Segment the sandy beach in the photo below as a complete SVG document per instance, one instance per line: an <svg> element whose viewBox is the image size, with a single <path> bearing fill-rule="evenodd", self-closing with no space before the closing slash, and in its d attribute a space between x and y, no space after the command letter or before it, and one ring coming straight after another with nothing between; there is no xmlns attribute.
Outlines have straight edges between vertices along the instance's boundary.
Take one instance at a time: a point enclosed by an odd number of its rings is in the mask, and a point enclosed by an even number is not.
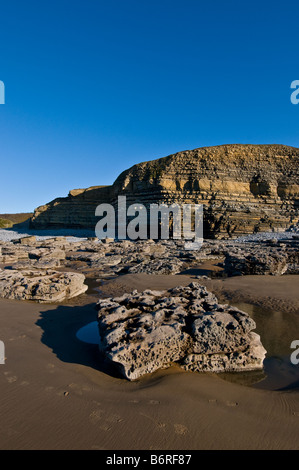
<svg viewBox="0 0 299 470"><path fill-rule="evenodd" d="M214 458L220 456L222 465L240 463L226 456L249 454L261 465L260 451L299 450L299 71L294 68L298 41L298 2L151 1L22 1L1 1L0 146L1 155L0 216L0 450L3 456L28 456L32 467L34 457L60 456L62 450L75 457L94 451L97 467L125 465L144 470L148 466L216 465ZM193 459L142 460L142 455L189 455Z"/></svg>
<svg viewBox="0 0 299 470"><path fill-rule="evenodd" d="M127 381L107 365L100 356L96 345L79 340L76 334L80 328L96 320L95 304L98 294L92 291L62 305L38 304L32 302L0 300L1 324L1 339L5 344L6 361L0 367L0 391L1 413L0 448L4 450L28 449L97 450L135 450L286 449L298 449L299 417L299 366L293 366L284 377L284 386L274 390L274 382L263 380L251 383L212 374L185 372L177 366L162 370L134 382ZM299 339L298 314L297 276L246 276L224 279L205 280L206 285L222 299L228 299L233 303L244 303L265 308L265 316L274 305L275 312L292 314L293 323L288 326L292 339ZM156 288L162 289L189 283L193 276L182 275L170 276L140 275L123 275L101 286L101 295L107 296L135 289Z"/></svg>

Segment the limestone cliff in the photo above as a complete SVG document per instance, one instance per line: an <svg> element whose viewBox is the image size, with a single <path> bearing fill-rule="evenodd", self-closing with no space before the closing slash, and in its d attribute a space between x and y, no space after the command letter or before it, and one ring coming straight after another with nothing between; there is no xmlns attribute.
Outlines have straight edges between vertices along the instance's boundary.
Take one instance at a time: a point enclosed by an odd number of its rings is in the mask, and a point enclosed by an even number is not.
<svg viewBox="0 0 299 470"><path fill-rule="evenodd" d="M280 145L252 145L232 144L184 151L155 160L137 164L120 174L112 186L91 187L87 189L70 191L68 197L56 199L48 204L36 209L31 220L31 225L36 228L61 227L79 227L94 228L98 218L95 217L95 207L103 202L115 204L119 195L126 195L128 204L139 202L147 206L151 203L196 203L204 205L204 236L209 237L224 237L259 231L280 230L297 221L299 212L299 148Z"/></svg>

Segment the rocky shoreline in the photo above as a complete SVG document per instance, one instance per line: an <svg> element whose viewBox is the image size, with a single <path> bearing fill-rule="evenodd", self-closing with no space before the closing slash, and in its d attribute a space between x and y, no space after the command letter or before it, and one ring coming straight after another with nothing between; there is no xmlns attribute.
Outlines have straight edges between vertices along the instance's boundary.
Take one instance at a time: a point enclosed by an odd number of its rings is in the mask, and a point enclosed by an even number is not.
<svg viewBox="0 0 299 470"><path fill-rule="evenodd" d="M299 273L299 236L294 230L289 237L259 238L255 241L221 240L204 240L200 250L186 250L184 240L142 240L136 241L124 240L116 241L107 239L101 241L94 237L82 239L70 239L64 236L40 239L35 236L25 236L9 241L0 241L0 297L14 299L35 300L41 302L54 302L78 295L86 291L87 287L84 283L86 277L92 276L99 280L127 273L136 274L141 273L159 275L174 275L199 270L203 262L213 261L224 276L267 274L278 275Z"/></svg>
<svg viewBox="0 0 299 470"><path fill-rule="evenodd" d="M212 262L217 266L222 276L258 275L269 274L280 276L299 273L299 244L297 228L292 228L291 236L275 238L258 238L255 242L251 240L204 240L200 250L185 250L183 241L166 240L118 241L107 239L101 241L94 237L82 239L70 239L63 236L39 239L34 236L26 236L9 241L0 241L0 298L16 300L28 300L40 303L59 303L79 296L88 290L87 279L92 278L100 282L107 279L120 278L121 274L173 276L193 272L196 282L186 286L179 285L169 290L152 290L127 292L121 297L117 296L97 300L99 329L102 340L101 349L107 359L118 364L127 379L133 380L158 369L168 367L175 362L186 370L219 372L256 370L262 368L266 352L258 335L254 332L255 324L248 314L226 304L219 303L216 297L199 282L208 276L196 275L203 263Z"/></svg>

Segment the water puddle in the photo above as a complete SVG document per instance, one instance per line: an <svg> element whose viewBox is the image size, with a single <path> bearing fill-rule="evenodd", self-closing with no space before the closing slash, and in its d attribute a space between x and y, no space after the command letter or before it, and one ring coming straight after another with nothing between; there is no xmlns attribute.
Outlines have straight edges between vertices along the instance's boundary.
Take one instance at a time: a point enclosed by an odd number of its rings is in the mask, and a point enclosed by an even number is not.
<svg viewBox="0 0 299 470"><path fill-rule="evenodd" d="M230 373L220 374L223 379L242 384L270 390L280 390L299 389L299 365L292 364L291 359L291 355L293 351L290 347L293 340L299 339L299 317L295 313L274 311L269 310L246 303L234 303L233 305L241 310L247 312L256 324L255 332L260 335L261 341L267 352L264 362L264 370L262 371L239 373Z"/></svg>
<svg viewBox="0 0 299 470"><path fill-rule="evenodd" d="M233 303L234 306L248 313L255 322L256 326L255 332L259 334L263 345L268 352L264 361L264 369L259 371L240 372L230 373L220 373L219 377L225 380L247 386L252 386L269 390L286 390L295 389L299 390L299 365L292 364L290 355L294 351L290 347L292 341L299 338L299 316L293 313L284 313L276 311L265 310L264 308L245 303ZM100 344L100 338L97 321L92 321L78 330L76 336L80 341L91 344Z"/></svg>
<svg viewBox="0 0 299 470"><path fill-rule="evenodd" d="M93 321L82 327L77 331L76 336L80 341L91 344L99 344L100 342L100 337L98 327L98 323L97 321Z"/></svg>

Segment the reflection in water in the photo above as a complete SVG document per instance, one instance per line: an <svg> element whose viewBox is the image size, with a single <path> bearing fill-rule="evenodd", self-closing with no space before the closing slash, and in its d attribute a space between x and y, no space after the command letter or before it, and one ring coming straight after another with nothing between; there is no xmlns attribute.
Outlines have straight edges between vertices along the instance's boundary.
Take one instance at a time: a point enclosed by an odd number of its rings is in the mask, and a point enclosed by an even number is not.
<svg viewBox="0 0 299 470"><path fill-rule="evenodd" d="M294 339L299 339L299 318L297 314L265 310L264 308L244 303L233 303L234 306L248 313L255 322L256 326L255 332L259 334L263 345L267 351L267 353L264 363L264 370L244 372L220 373L219 377L229 381L248 386L253 386L272 390L298 388L299 390L299 365L293 365L290 360L290 356L293 350L289 347ZM94 321L79 329L76 335L78 339L84 342L94 344L100 344L100 339L97 321Z"/></svg>
<svg viewBox="0 0 299 470"><path fill-rule="evenodd" d="M265 310L264 308L252 305L250 304L240 303L238 304L233 304L238 308L247 312L256 323L256 327L255 331L261 336L262 343L267 351L267 357L290 355L290 345L293 340L299 338L299 317L293 313L286 313L275 311Z"/></svg>
<svg viewBox="0 0 299 470"><path fill-rule="evenodd" d="M245 303L233 303L234 306L248 313L255 322L256 326L255 332L259 334L263 345L267 351L266 357L264 361L264 371L260 371L243 373L231 373L221 374L221 378L247 385L254 385L255 387L273 390L284 389L299 388L299 365L294 365L291 363L290 356L292 352L290 345L294 339L299 339L299 317L294 313L281 312L268 310L260 307Z"/></svg>
<svg viewBox="0 0 299 470"><path fill-rule="evenodd" d="M94 344L98 344L100 343L100 339L98 327L98 323L97 321L93 321L78 330L76 334L77 338L82 341L87 343Z"/></svg>

